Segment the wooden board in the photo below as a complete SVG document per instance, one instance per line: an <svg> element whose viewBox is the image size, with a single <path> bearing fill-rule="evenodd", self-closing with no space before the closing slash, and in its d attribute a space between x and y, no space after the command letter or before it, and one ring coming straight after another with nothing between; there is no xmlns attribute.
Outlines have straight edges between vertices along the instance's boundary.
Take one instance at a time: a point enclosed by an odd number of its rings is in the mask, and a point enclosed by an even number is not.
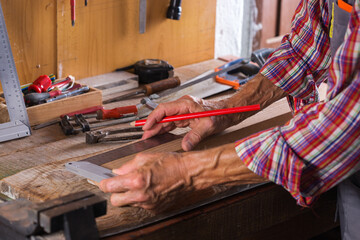
<svg viewBox="0 0 360 240"><path fill-rule="evenodd" d="M147 3L147 18L146 31L143 35L139 33L139 1L129 0L91 0L86 8L80 3L76 9L77 13L75 28L70 25L70 6L68 0L58 0L57 5L57 33L58 51L57 60L59 76L69 74L75 74L79 79L112 71L117 68L130 65L142 59L151 58L157 58L166 60L175 67L181 66L213 58L215 29L215 20L216 0L184 1L182 4L182 15L179 21L170 20L165 17L167 8L169 4L169 0L152 0Z"/></svg>
<svg viewBox="0 0 360 240"><path fill-rule="evenodd" d="M132 64L139 60L146 58L160 58L168 61L176 67L214 58L214 51L216 0L182 1L182 15L179 21L172 20L165 18L169 0L152 0L147 3L147 25L145 34L139 34L139 0L91 0L86 8L83 1L76 1L76 20L75 27L71 27L70 10L70 2L66 0L1 0L14 57L21 84L33 82L39 75L56 73L58 78L71 74L78 79L93 76L110 72L117 68Z"/></svg>
<svg viewBox="0 0 360 240"><path fill-rule="evenodd" d="M13 54L20 82L22 84L33 82L38 76L46 74L56 74L57 68L56 53L57 55L56 38L56 0L1 0L10 41ZM1 90L1 83L0 85L0 92Z"/></svg>
<svg viewBox="0 0 360 240"><path fill-rule="evenodd" d="M65 162L80 160L89 156L84 156L73 158L40 165L20 172L12 176L2 179L0 183L0 192L13 198L24 197L36 201L42 201L54 198L85 189L101 194L108 198L109 196L101 193L96 187L86 182L86 180L71 173L66 171L63 166ZM229 130L221 134L212 137L203 142L197 149L204 149L218 145L219 139L224 144L247 136L258 131L266 129L272 126L282 124L290 118L289 109L285 100L283 99L245 121L237 126L237 130ZM107 215L98 219L97 223L100 230L105 230L114 227L126 228L130 226L135 226L142 223L154 215L142 209L129 207L118 208L112 207L109 203L109 211ZM205 199L228 189L224 187L217 186L201 192L193 193L189 195L185 194L176 203L176 208L181 208ZM180 139L146 150L146 152L169 151L181 151ZM103 165L109 168L117 168L134 156L128 156Z"/></svg>
<svg viewBox="0 0 360 240"><path fill-rule="evenodd" d="M91 87L89 92L75 96L70 97L48 103L41 104L34 106L28 107L27 110L28 115L31 126L51 121L60 117L61 115L88 108L102 105L102 95L101 91Z"/></svg>

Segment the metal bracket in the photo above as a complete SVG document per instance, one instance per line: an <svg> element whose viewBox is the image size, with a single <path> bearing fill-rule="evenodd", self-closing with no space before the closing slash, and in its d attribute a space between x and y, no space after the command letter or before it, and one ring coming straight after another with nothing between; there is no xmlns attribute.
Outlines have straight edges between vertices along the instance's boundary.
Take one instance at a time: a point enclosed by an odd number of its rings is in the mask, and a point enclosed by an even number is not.
<svg viewBox="0 0 360 240"><path fill-rule="evenodd" d="M10 122L4 124L0 124L0 142L6 141L31 135L30 125L18 77L13 56L7 31L3 12L2 7L0 2L0 72L0 79L4 94L10 118Z"/></svg>

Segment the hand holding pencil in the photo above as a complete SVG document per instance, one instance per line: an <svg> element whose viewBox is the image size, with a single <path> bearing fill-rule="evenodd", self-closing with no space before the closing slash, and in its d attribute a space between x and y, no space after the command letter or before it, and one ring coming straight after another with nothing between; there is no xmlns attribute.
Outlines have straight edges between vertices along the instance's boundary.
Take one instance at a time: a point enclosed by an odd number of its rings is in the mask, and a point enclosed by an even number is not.
<svg viewBox="0 0 360 240"><path fill-rule="evenodd" d="M177 100L161 104L150 114L146 120L142 120L136 123L142 125L144 121L146 122L143 127L144 133L142 139L146 139L156 135L171 131L176 128L190 127L191 129L184 137L182 141L182 148L186 151L190 150L204 138L213 134L221 132L228 127L238 123L245 118L245 115L249 116L251 112L243 114L228 114L231 113L240 112L248 107L232 108L225 110L223 109L227 107L222 101L217 101L205 100L190 96L185 96ZM256 107L252 110L259 109L259 105L255 106L251 106L250 108ZM207 116L217 116L215 117L205 117ZM131 124L135 125L135 121ZM162 125L158 123L163 122Z"/></svg>
<svg viewBox="0 0 360 240"><path fill-rule="evenodd" d="M260 106L261 105L257 104L255 105L243 106L231 108L227 108L223 109L206 111L201 112L184 114L171 116L166 117L157 123L163 123L170 122L179 121L197 118L216 116L221 115L237 113L244 112L260 110ZM141 119L143 120L138 120L131 123L131 125L136 127L145 125L147 119Z"/></svg>

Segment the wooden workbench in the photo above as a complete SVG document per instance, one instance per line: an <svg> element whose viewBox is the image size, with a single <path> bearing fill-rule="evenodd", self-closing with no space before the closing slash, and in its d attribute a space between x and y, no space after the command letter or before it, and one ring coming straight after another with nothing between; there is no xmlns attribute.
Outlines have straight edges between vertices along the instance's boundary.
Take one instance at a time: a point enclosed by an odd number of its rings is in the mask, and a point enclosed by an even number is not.
<svg viewBox="0 0 360 240"><path fill-rule="evenodd" d="M115 208L108 203L108 214L98 219L97 224L103 237L115 231L121 232L113 238L130 239L261 239L307 239L334 227L333 219L335 207L335 195L331 192L324 195L312 210L299 208L290 195L280 187L273 184L268 183L245 191L239 191L245 187L229 188L222 186L217 186L198 193L190 193L177 201L174 208L168 212L162 213L164 220L153 224L147 224L155 215L145 210L132 207ZM34 201L43 201L86 189L109 198L96 187L90 184L84 179L66 171L62 165L67 162L79 160L123 146L124 144L119 143L87 145L83 134L72 136L65 136L58 125L33 131L30 137L12 141L0 144L0 189L1 193L11 198L25 197ZM223 133L209 138L199 145L196 149L205 149L237 140L261 130L285 123L291 116L285 99L284 98L238 125L227 130ZM201 63L183 67L176 70L176 74L183 80L189 79L199 74L222 64L220 60L211 60ZM146 150L151 152L160 151L181 151L180 142L181 138ZM105 164L109 168L117 168L134 156L128 156ZM176 214L177 211L190 206L191 210L181 214ZM183 134L185 130L176 130L174 134ZM116 102L106 106L106 108L116 107ZM210 199L214 199L211 203L206 203ZM224 95L235 93L230 91ZM121 104L128 105L130 101Z"/></svg>

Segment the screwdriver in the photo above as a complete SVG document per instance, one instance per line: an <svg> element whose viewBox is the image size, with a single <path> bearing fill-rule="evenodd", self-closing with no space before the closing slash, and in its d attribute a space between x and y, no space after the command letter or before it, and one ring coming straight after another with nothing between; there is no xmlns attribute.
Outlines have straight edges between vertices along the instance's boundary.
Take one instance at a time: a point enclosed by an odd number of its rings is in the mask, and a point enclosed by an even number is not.
<svg viewBox="0 0 360 240"><path fill-rule="evenodd" d="M150 94L156 93L161 91L179 86L181 82L179 78L177 77L173 77L144 85L142 89L120 96L116 97L103 101L104 104L109 103L120 101L139 94L144 94L147 96L152 95Z"/></svg>

